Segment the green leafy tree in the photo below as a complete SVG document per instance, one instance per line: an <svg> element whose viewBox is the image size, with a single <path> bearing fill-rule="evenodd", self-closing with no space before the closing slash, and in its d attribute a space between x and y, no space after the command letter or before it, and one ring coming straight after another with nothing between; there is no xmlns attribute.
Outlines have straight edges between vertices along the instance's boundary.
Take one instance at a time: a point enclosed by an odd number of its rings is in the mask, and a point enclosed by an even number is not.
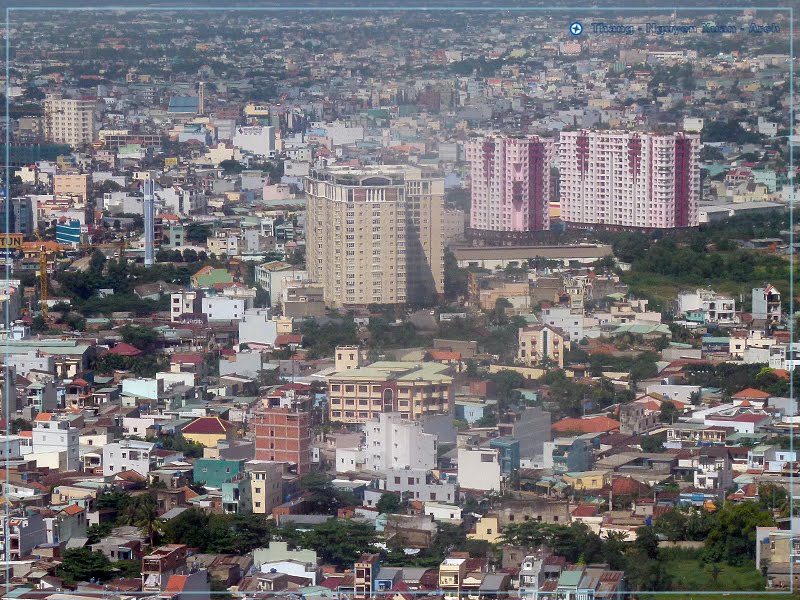
<svg viewBox="0 0 800 600"><path fill-rule="evenodd" d="M223 161L219 163L219 167L223 169L224 173L227 175L237 174L242 172L244 170L244 166L239 162L233 159L229 159Z"/></svg>
<svg viewBox="0 0 800 600"><path fill-rule="evenodd" d="M56 571L57 576L70 583L85 582L94 579L100 582L108 581L113 575L113 567L108 558L100 551L93 551L87 548L75 548L65 550L62 556L60 565Z"/></svg>
<svg viewBox="0 0 800 600"><path fill-rule="evenodd" d="M350 568L363 552L379 552L375 545L378 540L373 526L358 521L332 519L317 526L302 536L302 543L303 547L315 550L325 564L333 564L341 569Z"/></svg>
<svg viewBox="0 0 800 600"><path fill-rule="evenodd" d="M88 527L87 532L88 544L94 544L99 542L104 538L110 535L113 529L112 523L102 523L100 524L94 524Z"/></svg>
<svg viewBox="0 0 800 600"><path fill-rule="evenodd" d="M9 430L12 435L16 435L21 431L32 431L32 424L28 421L24 419L20 418L14 418L9 424Z"/></svg>
<svg viewBox="0 0 800 600"><path fill-rule="evenodd" d="M399 513L403 508L403 503L400 494L388 492L383 494L382 494L376 505L377 510L381 513Z"/></svg>
<svg viewBox="0 0 800 600"><path fill-rule="evenodd" d="M472 359L468 359L466 363L465 373L467 377L474 378L478 376L478 366L476 361Z"/></svg>
<svg viewBox="0 0 800 600"><path fill-rule="evenodd" d="M655 453L663 451L663 437L659 436L650 435L642 436L641 443L642 451L649 453Z"/></svg>
<svg viewBox="0 0 800 600"><path fill-rule="evenodd" d="M46 319L41 315L37 315L32 319L31 329L32 333L38 334L41 333L46 333L49 329Z"/></svg>
<svg viewBox="0 0 800 600"><path fill-rule="evenodd" d="M165 435L148 439L148 441L153 441L161 448L167 450L180 451L186 458L199 458L203 456L204 446L197 442L187 439L181 435L176 434L174 435Z"/></svg>
<svg viewBox="0 0 800 600"><path fill-rule="evenodd" d="M774 526L775 521L772 512L757 503L751 502L727 503L717 512L715 522L706 539L705 545L707 560L719 562L724 561L735 565L754 560L755 556L756 536L756 527Z"/></svg>
<svg viewBox="0 0 800 600"><path fill-rule="evenodd" d="M661 410L659 416L659 420L663 423L673 423L678 417L680 413L672 402L668 401L664 401L661 406Z"/></svg>
<svg viewBox="0 0 800 600"><path fill-rule="evenodd" d="M155 349L160 336L157 332L150 328L136 325L126 325L122 327L121 332L123 341L136 347L144 352L151 352Z"/></svg>
<svg viewBox="0 0 800 600"><path fill-rule="evenodd" d="M166 523L164 529L164 540L169 543L178 543L185 544L191 547L197 547L204 551L209 548L211 542L210 523L211 515L197 508L190 508Z"/></svg>
<svg viewBox="0 0 800 600"><path fill-rule="evenodd" d="M300 489L306 493L306 504L311 514L326 514L335 515L339 508L353 505L358 503L351 493L338 490L332 485L331 481L325 474L318 472L311 472L303 477L300 482Z"/></svg>

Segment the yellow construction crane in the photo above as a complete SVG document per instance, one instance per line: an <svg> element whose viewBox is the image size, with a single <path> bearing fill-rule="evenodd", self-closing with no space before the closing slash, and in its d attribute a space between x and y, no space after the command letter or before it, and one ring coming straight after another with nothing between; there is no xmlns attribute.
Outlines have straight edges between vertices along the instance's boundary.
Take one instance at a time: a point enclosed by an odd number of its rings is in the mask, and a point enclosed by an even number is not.
<svg viewBox="0 0 800 600"><path fill-rule="evenodd" d="M38 249L39 261L39 268L38 272L39 284L39 296L40 312L43 318L48 318L48 306L47 301L49 297L48 270L48 259L55 254L56 250L47 248L38 231L35 231L35 235L40 245ZM77 244L77 249L114 248L119 250L120 256L124 256L126 245L125 239L119 242L91 244ZM60 245L60 248L66 251L75 247L67 245Z"/></svg>
<svg viewBox="0 0 800 600"><path fill-rule="evenodd" d="M48 279L47 274L48 256L54 253L52 250L48 250L39 233L38 229L34 229L34 234L40 244L38 251L39 255L39 269L38 273L40 292L39 303L41 316L46 320L48 316Z"/></svg>

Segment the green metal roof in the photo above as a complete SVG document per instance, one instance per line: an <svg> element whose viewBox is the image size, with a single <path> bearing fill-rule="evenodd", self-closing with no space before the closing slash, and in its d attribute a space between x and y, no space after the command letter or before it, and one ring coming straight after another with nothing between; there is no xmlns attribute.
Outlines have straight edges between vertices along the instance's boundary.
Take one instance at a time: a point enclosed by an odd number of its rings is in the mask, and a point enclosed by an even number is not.
<svg viewBox="0 0 800 600"><path fill-rule="evenodd" d="M645 335L652 334L663 334L667 335L671 333L668 324L651 325L638 323L626 323L628 324L623 324L613 331L613 335L628 333Z"/></svg>
<svg viewBox="0 0 800 600"><path fill-rule="evenodd" d="M729 337L721 337L709 336L702 338L702 343L727 344L731 341Z"/></svg>
<svg viewBox="0 0 800 600"><path fill-rule="evenodd" d="M558 581L558 587L577 587L583 577L583 571L573 570L575 571L563 571Z"/></svg>
<svg viewBox="0 0 800 600"><path fill-rule="evenodd" d="M379 361L360 368L335 373L333 378L337 380L354 380L352 381L375 379L393 379L399 381L413 381L419 379L448 383L452 381L452 377L445 375L444 371L448 370L448 366L433 362L422 363L398 361Z"/></svg>

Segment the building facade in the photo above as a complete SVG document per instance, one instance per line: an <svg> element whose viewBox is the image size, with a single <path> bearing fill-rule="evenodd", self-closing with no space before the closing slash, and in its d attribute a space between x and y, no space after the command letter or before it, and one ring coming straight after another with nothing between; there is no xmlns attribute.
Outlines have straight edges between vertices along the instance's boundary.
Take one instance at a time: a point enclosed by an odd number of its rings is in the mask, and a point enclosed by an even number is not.
<svg viewBox="0 0 800 600"><path fill-rule="evenodd" d="M550 170L552 166L556 147L553 140L534 136L517 137L488 136L471 140L466 143L466 158L470 165L471 195L470 225L472 229L495 231L536 231L549 229Z"/></svg>
<svg viewBox="0 0 800 600"><path fill-rule="evenodd" d="M534 325L518 329L518 361L526 366L544 365L548 363L563 369L565 346L569 347L569 342L560 331L547 325Z"/></svg>
<svg viewBox="0 0 800 600"><path fill-rule="evenodd" d="M366 445L365 452L367 469L374 472L384 472L392 468L402 469L407 468L432 469L436 467L437 451L437 435L424 433L421 422L403 419L399 413L383 413L365 423Z"/></svg>
<svg viewBox="0 0 800 600"><path fill-rule="evenodd" d="M781 294L773 285L769 284L764 287L752 289L752 314L754 319L761 320L777 324L781 322L782 317Z"/></svg>
<svg viewBox="0 0 800 600"><path fill-rule="evenodd" d="M59 456L55 463L70 471L76 470L80 467L79 448L79 429L66 420L60 420L51 413L39 413L34 420L32 434L34 455L46 455L50 454Z"/></svg>
<svg viewBox="0 0 800 600"><path fill-rule="evenodd" d="M561 218L565 222L580 225L602 225L616 227L647 228L672 228L698 226L698 204L700 193L700 135L681 132L669 134L642 133L627 131L583 131L561 132L559 140L559 158Z"/></svg>
<svg viewBox="0 0 800 600"><path fill-rule="evenodd" d="M296 465L297 475L304 475L310 471L311 459L311 414L307 402L290 394L285 396L275 396L262 399L261 404L254 413L251 424L255 437L255 459L259 461L275 461L286 462Z"/></svg>
<svg viewBox="0 0 800 600"><path fill-rule="evenodd" d="M421 363L381 361L363 367L334 372L327 377L330 420L352 423L363 423L370 419L375 419L383 412L398 412L402 419L416 420L425 415L449 413L452 399L452 377L446 374L448 366L435 363Z"/></svg>
<svg viewBox="0 0 800 600"><path fill-rule="evenodd" d="M102 449L103 461L103 476L110 476L123 471L132 470L145 477L155 466L155 456L151 455L155 445L154 443L128 439L124 439L118 442L104 445Z"/></svg>
<svg viewBox="0 0 800 600"><path fill-rule="evenodd" d="M341 167L313 171L305 180L308 214L307 237L307 269L309 279L323 285L325 301L329 306L364 306L374 303L386 304L431 303L444 291L443 261L444 241L443 214L444 180L425 177L421 170L411 166L385 166L355 168Z"/></svg>
<svg viewBox="0 0 800 600"><path fill-rule="evenodd" d="M45 120L45 134L48 141L60 144L66 144L74 148L80 147L92 143L94 134L94 110L95 104L93 100L74 99L64 98L54 94L48 94L44 100Z"/></svg>

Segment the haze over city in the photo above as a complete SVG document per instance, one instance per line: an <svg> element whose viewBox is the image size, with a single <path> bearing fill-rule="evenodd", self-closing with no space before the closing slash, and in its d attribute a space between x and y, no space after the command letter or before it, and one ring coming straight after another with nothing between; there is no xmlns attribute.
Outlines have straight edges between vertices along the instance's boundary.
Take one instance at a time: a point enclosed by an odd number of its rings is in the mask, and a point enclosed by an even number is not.
<svg viewBox="0 0 800 600"><path fill-rule="evenodd" d="M2 297L2 486L0 512L3 598L238 600L494 599L559 600L747 595L751 599L794 590L799 552L794 487L799 344L795 286L798 115L791 7L661 7L654 3L598 2L589 7L522 2L413 5L239 3L228 8L205 2L131 7L50 3L8 7L3 94Z"/></svg>

